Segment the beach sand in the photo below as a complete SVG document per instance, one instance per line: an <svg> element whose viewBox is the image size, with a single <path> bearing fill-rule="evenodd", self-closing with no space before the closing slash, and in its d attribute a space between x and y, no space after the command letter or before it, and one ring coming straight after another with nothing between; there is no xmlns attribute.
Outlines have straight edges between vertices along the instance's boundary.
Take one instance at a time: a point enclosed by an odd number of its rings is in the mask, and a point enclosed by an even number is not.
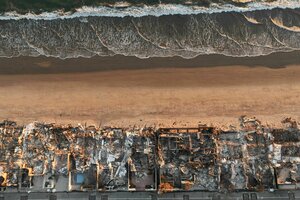
<svg viewBox="0 0 300 200"><path fill-rule="evenodd" d="M213 124L219 126L238 125L238 119L241 115L254 116L266 123L276 125L285 117L291 117L300 121L300 65L299 52L295 53L274 55L256 58L230 58L222 56L205 56L190 60L186 60L179 58L162 58L143 60L123 56L86 59L82 58L66 60L42 57L34 58L23 57L8 59L4 58L0 59L0 119L16 120L19 124L24 124L34 121L54 122L59 124L72 123L120 126L137 125L176 126L195 126L199 123Z"/></svg>

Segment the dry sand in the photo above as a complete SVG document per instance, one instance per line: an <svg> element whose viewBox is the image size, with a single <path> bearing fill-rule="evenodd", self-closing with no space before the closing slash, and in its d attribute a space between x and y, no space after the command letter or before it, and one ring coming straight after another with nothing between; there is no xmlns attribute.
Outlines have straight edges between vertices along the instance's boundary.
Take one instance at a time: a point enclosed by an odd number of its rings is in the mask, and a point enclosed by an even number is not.
<svg viewBox="0 0 300 200"><path fill-rule="evenodd" d="M196 126L198 122L219 125L237 124L238 117L242 115L255 116L268 124L277 124L285 117L290 116L300 121L300 66L292 64L281 68L253 67L233 65L229 66L206 67L205 66L189 68L172 67L164 68L158 67L153 69L142 67L138 69L93 70L89 72L40 73L34 74L28 72L24 73L6 74L4 67L0 65L0 101L0 119L10 119L22 124L34 121L41 121L61 123L82 123L120 126L137 125L184 126ZM27 65L39 65L41 69L55 67L53 63L45 58L39 58L43 59L31 63L27 61Z"/></svg>

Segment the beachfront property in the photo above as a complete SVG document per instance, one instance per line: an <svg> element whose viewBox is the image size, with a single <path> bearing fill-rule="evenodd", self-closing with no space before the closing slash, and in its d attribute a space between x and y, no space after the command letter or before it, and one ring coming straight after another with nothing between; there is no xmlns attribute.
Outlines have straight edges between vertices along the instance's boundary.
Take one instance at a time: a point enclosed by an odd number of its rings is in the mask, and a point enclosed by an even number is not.
<svg viewBox="0 0 300 200"><path fill-rule="evenodd" d="M0 124L0 135L2 143L1 148L1 164L0 162L1 187L12 190L29 191L46 191L50 192L63 191L91 191L95 190L104 191L156 191L156 155L155 136L152 128L126 130L118 128L112 128L98 129L93 126L86 127L80 126L75 127L69 126L57 126L53 124L32 123L24 127L17 126L15 122L5 121Z"/></svg>
<svg viewBox="0 0 300 200"><path fill-rule="evenodd" d="M287 119L283 122L284 128L274 128L261 125L260 121L254 118L240 117L241 125L239 129L225 130L216 127L203 125L192 128L162 128L144 127L118 128L108 127L100 128L93 126L61 126L35 122L23 127L11 121L4 121L0 123L0 180L1 188L6 191L32 192L97 191L148 191L164 193L179 191L221 191L225 192L252 191L294 190L300 188L300 132L295 121Z"/></svg>
<svg viewBox="0 0 300 200"><path fill-rule="evenodd" d="M215 127L199 126L199 128L165 128L159 129L158 149L159 151L160 181L160 190L165 192L186 190L191 191L198 191L202 190L207 191L218 191L219 176L218 171L219 167L217 163L216 132Z"/></svg>

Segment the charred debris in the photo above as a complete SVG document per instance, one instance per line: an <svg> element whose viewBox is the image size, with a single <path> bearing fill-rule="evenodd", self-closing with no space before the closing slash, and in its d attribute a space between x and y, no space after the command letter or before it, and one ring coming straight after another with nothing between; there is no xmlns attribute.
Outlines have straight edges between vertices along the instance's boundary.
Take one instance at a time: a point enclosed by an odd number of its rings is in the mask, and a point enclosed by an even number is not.
<svg viewBox="0 0 300 200"><path fill-rule="evenodd" d="M184 191L221 191L225 192L242 191L256 191L288 189L300 189L300 132L297 122L289 118L283 120L281 129L262 125L260 121L254 118L240 117L240 129L223 130L215 127L203 125L193 128L162 128L156 129L152 127L134 128L114 128L110 127L98 128L94 126L61 126L35 122L23 127L11 121L0 122L0 188L21 191L112 191L156 191L161 192Z"/></svg>

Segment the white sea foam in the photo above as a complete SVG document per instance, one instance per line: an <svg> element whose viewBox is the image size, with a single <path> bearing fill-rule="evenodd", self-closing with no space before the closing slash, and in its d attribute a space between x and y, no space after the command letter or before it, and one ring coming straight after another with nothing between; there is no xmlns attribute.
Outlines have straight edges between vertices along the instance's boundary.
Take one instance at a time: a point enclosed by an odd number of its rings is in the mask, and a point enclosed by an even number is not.
<svg viewBox="0 0 300 200"><path fill-rule="evenodd" d="M293 9L300 8L300 0L279 0L271 2L256 2L248 3L246 7L241 7L230 4L225 4L221 5L217 4L211 4L209 7L191 6L176 4L161 4L153 6L149 6L145 5L144 6L114 7L108 7L104 6L94 7L89 7L85 6L77 9L74 13L68 12L59 11L51 12L44 12L40 14L26 13L28 14L19 14L16 12L7 12L0 16L0 20L8 20L12 19L16 20L21 19L49 20L58 19L66 19L82 17L98 16L101 17L124 17L129 16L133 17L154 16L158 17L165 15L188 15L206 13L236 12L245 12L259 10L269 10L277 8L287 9L288 8Z"/></svg>

